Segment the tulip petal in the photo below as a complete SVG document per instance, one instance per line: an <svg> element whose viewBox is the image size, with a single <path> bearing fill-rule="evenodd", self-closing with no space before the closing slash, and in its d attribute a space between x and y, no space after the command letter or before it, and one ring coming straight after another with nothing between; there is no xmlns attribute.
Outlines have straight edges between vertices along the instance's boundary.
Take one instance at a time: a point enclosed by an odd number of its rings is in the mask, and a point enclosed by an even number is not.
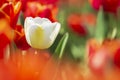
<svg viewBox="0 0 120 80"><path fill-rule="evenodd" d="M50 47L53 43L59 32L60 28L60 24L58 22L47 24L46 22L41 25L45 27L42 28L46 31L43 32L45 32L44 37L45 35L44 39L44 43L45 45L47 41L47 43L46 48Z"/></svg>
<svg viewBox="0 0 120 80"><path fill-rule="evenodd" d="M53 28L53 32L51 33L50 38L51 40L55 39L58 34L58 33L60 30L60 25L61 27L60 23L56 22L54 23L52 24L54 24Z"/></svg>
<svg viewBox="0 0 120 80"><path fill-rule="evenodd" d="M44 32L42 28L37 26L34 26L29 29L29 33L31 44L32 47L36 48L40 48L45 45L42 44L44 40ZM39 45L36 45L37 44Z"/></svg>
<svg viewBox="0 0 120 80"><path fill-rule="evenodd" d="M37 18L27 17L25 20L25 25L24 23L25 27L25 31L26 39L29 45L33 47L33 48L44 49L49 48L53 43L59 32L60 28L60 23L56 22L52 23L49 19L45 18L35 17Z"/></svg>
<svg viewBox="0 0 120 80"><path fill-rule="evenodd" d="M32 23L31 19L33 18L30 17L28 18L26 18L24 25L25 35L27 36L25 36L28 43L29 45L30 43L29 35L28 31L28 27L33 24ZM31 22L31 23L30 24L30 22ZM29 24L29 25L28 26L28 24Z"/></svg>
<svg viewBox="0 0 120 80"><path fill-rule="evenodd" d="M50 23L51 23L47 18L43 18L37 17L33 19L34 22L40 25L45 22Z"/></svg>

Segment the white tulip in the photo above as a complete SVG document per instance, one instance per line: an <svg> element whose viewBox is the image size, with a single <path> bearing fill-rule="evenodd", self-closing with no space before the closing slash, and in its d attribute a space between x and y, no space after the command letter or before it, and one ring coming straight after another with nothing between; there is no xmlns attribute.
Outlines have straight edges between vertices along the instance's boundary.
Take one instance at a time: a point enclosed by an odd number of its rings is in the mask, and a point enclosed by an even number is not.
<svg viewBox="0 0 120 80"><path fill-rule="evenodd" d="M27 17L25 20L24 28L25 32L26 39L29 45L34 48L41 49L45 49L50 47L54 42L60 30L61 25L59 24L61 23L56 22L52 23L51 21L46 18L42 18L38 17L34 18L30 17Z"/></svg>

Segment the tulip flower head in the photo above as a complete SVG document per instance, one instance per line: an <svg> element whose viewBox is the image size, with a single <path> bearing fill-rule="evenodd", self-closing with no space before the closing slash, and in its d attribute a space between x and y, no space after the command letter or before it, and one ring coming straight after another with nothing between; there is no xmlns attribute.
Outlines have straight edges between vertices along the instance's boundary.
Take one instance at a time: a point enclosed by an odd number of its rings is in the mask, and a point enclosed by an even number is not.
<svg viewBox="0 0 120 80"><path fill-rule="evenodd" d="M46 18L34 17L36 18L28 17L25 19L25 23L24 25L25 29L25 33L26 39L29 45L34 48L40 49L44 49L48 48L52 45L55 40L55 39L57 36L59 32L61 25L60 27L60 23L56 22L52 23L51 21Z"/></svg>
<svg viewBox="0 0 120 80"><path fill-rule="evenodd" d="M99 10L100 6L103 6L104 11L109 12L117 13L116 12L117 10L120 5L120 0L89 0L92 6L95 10Z"/></svg>

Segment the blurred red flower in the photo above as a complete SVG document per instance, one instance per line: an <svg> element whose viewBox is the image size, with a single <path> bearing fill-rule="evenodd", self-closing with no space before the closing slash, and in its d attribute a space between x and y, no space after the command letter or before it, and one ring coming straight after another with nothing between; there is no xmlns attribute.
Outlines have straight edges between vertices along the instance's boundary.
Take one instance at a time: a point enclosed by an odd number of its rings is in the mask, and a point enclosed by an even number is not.
<svg viewBox="0 0 120 80"><path fill-rule="evenodd" d="M109 51L109 55L113 60L113 56L114 57L116 52L120 47L120 40L118 39L111 40L107 39L103 41L102 47L104 47Z"/></svg>
<svg viewBox="0 0 120 80"><path fill-rule="evenodd" d="M108 57L107 54L107 50L104 49L106 48L102 48L99 42L95 39L90 39L89 41L88 39L87 46L88 59L88 63L89 67L92 71L93 72L98 74L102 74L105 72L103 72L105 69Z"/></svg>
<svg viewBox="0 0 120 80"><path fill-rule="evenodd" d="M99 10L100 6L102 6L104 10L104 11L109 12L116 12L118 8L120 5L120 0L89 0L91 4L94 9Z"/></svg>
<svg viewBox="0 0 120 80"><path fill-rule="evenodd" d="M74 15L70 15L68 18L68 23L70 27L70 29L71 29L78 34L83 36L87 35L86 27L82 24L81 20L80 15L72 14Z"/></svg>
<svg viewBox="0 0 120 80"><path fill-rule="evenodd" d="M113 65L119 68L120 68L120 40L118 39L114 40L108 40L104 41L103 45L104 45L105 48L109 51L109 55L113 62Z"/></svg>
<svg viewBox="0 0 120 80"><path fill-rule="evenodd" d="M100 75L100 74L103 75L105 74L105 70L107 66L108 68L108 62L109 58L108 51L104 48L100 48L99 50L94 53L93 54L93 55L89 57L89 67L92 71L93 72L96 74L96 73Z"/></svg>
<svg viewBox="0 0 120 80"><path fill-rule="evenodd" d="M22 7L23 13L26 9L27 3L32 2L36 2L41 4L42 5L57 5L58 1L59 0L21 0L22 4ZM18 1L19 1L20 0L18 0Z"/></svg>
<svg viewBox="0 0 120 80"><path fill-rule="evenodd" d="M96 72L101 74L101 72L102 74L104 70L105 72L106 66L107 68L109 64L109 67L111 63L108 61L113 61L113 63L115 66L119 66L119 60L120 62L119 56L120 58L119 54L120 56L119 52L120 53L119 47L120 49L120 41L118 40L107 40L109 39L104 40L102 44L100 44L97 40L93 39L89 40L88 39L87 47L88 57L88 61L89 65L93 72Z"/></svg>
<svg viewBox="0 0 120 80"><path fill-rule="evenodd" d="M16 2L11 2L8 1L4 2L1 6L0 10L3 12L4 12L4 14L8 16L10 20L10 24L13 29L15 28L18 18L21 8L21 2L20 1Z"/></svg>
<svg viewBox="0 0 120 80"><path fill-rule="evenodd" d="M44 17L49 19L54 22L55 20L56 22L56 17L58 10L57 6L51 4L43 5L42 3L35 1L34 1L29 2L31 1L27 2L26 7L23 12L24 13L24 17L31 17L29 16L34 17L40 16L38 17Z"/></svg>
<svg viewBox="0 0 120 80"><path fill-rule="evenodd" d="M116 66L120 68L120 47L116 52L114 58L114 62Z"/></svg>
<svg viewBox="0 0 120 80"><path fill-rule="evenodd" d="M1 43L0 47L1 47L0 49L1 55L0 55L2 59L4 54L5 54L5 50L7 45L11 44L11 43L13 40L13 38L18 48L24 49L28 49L30 47L27 43L25 37L24 32L22 32L23 28L21 26L17 25L17 22L18 18L21 8L21 3L20 1L16 1L10 2L6 0L3 0L0 9L0 22L1 26L0 31L1 34L0 35L1 36L0 41L0 45Z"/></svg>
<svg viewBox="0 0 120 80"><path fill-rule="evenodd" d="M0 0L0 7L5 3L7 3L11 0Z"/></svg>
<svg viewBox="0 0 120 80"><path fill-rule="evenodd" d="M8 18L10 17L6 16L7 15L3 13L5 12L0 11L0 26L1 24L0 29L0 59L4 57L3 56L5 52L5 50L8 44L10 44L10 41L13 40L14 35L11 28L9 23L9 19Z"/></svg>
<svg viewBox="0 0 120 80"><path fill-rule="evenodd" d="M10 41L7 36L3 33L1 34L0 35L0 39L1 37L0 42L0 59L4 58L4 54L7 46L10 42Z"/></svg>
<svg viewBox="0 0 120 80"><path fill-rule="evenodd" d="M84 15L76 14L72 14L70 15L69 16L67 20L68 24L68 25L70 28L71 29L76 33L79 35L84 36L86 36L88 32L87 31L87 25L92 26L94 26L96 21L96 19L94 15L92 14L82 14Z"/></svg>
<svg viewBox="0 0 120 80"><path fill-rule="evenodd" d="M95 52L96 54L97 50L99 50L101 46L99 42L95 39L89 39L87 42L87 46L86 44L87 48L87 51L88 55L87 53L88 57L91 57Z"/></svg>
<svg viewBox="0 0 120 80"><path fill-rule="evenodd" d="M29 48L30 48L30 47L26 40L23 27L21 26L23 25L16 25L15 30L15 34L14 41L16 45L19 49L25 50Z"/></svg>

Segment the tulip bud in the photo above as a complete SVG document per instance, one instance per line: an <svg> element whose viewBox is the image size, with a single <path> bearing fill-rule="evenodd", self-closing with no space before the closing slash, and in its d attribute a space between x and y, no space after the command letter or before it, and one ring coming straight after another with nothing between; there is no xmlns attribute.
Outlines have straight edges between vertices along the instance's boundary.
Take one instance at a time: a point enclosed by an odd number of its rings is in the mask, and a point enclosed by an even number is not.
<svg viewBox="0 0 120 80"><path fill-rule="evenodd" d="M56 22L52 23L51 21L46 18L42 18L38 17L35 18L29 17L28 16L25 20L25 24L24 25L25 29L25 33L26 39L29 45L34 48L43 49L49 48L53 43L55 40L55 39L57 36L60 30L60 23Z"/></svg>

